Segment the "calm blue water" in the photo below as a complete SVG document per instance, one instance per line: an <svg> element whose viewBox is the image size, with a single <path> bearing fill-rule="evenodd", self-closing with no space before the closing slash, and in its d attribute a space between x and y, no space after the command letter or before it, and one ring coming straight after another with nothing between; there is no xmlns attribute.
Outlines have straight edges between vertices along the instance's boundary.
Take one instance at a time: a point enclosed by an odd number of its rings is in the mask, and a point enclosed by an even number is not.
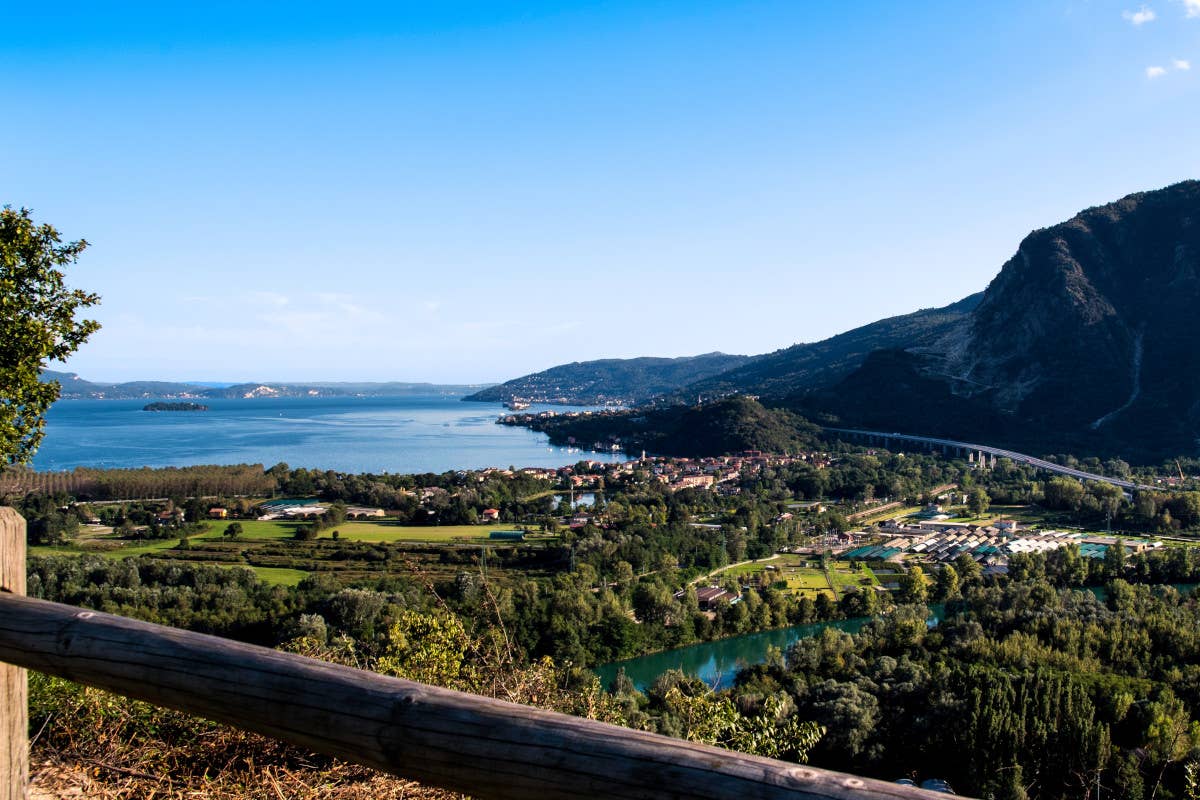
<svg viewBox="0 0 1200 800"><path fill-rule="evenodd" d="M549 446L545 435L494 423L505 411L499 403L462 402L459 396L427 395L385 398L376 397L204 400L208 412L141 412L148 400L67 400L56 402L47 415L46 437L32 464L38 470L63 470L81 466L106 467L181 466L195 464L276 463L349 472L433 472L490 467L560 466L584 459L621 460L621 454L600 454Z"/></svg>

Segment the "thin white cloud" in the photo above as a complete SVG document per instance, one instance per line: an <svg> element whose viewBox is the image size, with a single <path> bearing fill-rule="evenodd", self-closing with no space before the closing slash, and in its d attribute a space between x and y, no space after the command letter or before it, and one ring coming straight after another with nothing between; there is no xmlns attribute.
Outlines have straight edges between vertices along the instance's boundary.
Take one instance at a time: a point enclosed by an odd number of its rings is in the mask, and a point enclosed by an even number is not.
<svg viewBox="0 0 1200 800"><path fill-rule="evenodd" d="M1122 17L1136 27L1156 19L1156 13L1150 8L1143 5L1136 11L1122 11ZM1200 0L1186 0L1189 2L1195 2L1200 3Z"/></svg>
<svg viewBox="0 0 1200 800"><path fill-rule="evenodd" d="M277 292L269 291L258 291L250 293L250 297L254 299L257 304L278 307L287 306L290 302L290 298Z"/></svg>
<svg viewBox="0 0 1200 800"><path fill-rule="evenodd" d="M1200 17L1200 0L1183 0L1187 18Z"/></svg>
<svg viewBox="0 0 1200 800"><path fill-rule="evenodd" d="M1185 71L1190 70L1191 66L1190 61L1183 59L1173 59L1173 65L1174 69L1179 70Z"/></svg>
<svg viewBox="0 0 1200 800"><path fill-rule="evenodd" d="M1166 69L1160 66L1151 66L1146 68L1145 73L1146 77L1152 79L1160 77L1166 74Z"/></svg>

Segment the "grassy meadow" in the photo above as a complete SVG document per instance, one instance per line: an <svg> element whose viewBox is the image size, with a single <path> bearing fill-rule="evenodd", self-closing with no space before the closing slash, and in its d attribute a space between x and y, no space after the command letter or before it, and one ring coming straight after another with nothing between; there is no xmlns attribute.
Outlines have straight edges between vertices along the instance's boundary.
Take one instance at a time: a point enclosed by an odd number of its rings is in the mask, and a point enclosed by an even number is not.
<svg viewBox="0 0 1200 800"><path fill-rule="evenodd" d="M731 567L712 576L711 581L718 582L728 577L733 577L745 583L757 580L759 575L767 573L771 582L777 585L786 584L786 590L793 593L814 598L819 594L825 594L835 599L839 597L849 588L877 585L881 582L866 564L860 563L857 569L851 566L851 562L842 560L830 562L828 570L823 570L813 557L796 554L778 554L773 557Z"/></svg>

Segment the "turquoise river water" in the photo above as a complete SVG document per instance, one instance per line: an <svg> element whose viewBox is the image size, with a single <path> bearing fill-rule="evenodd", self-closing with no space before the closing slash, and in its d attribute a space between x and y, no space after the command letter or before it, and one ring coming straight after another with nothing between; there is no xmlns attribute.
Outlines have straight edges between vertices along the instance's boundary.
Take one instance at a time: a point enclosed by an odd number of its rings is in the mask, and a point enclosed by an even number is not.
<svg viewBox="0 0 1200 800"><path fill-rule="evenodd" d="M594 669L606 688L622 668L639 690L644 690L667 670L678 669L718 689L730 688L733 684L737 671L745 666L765 662L769 647L784 650L798 640L819 635L826 627L857 634L871 618L854 618L843 620L808 624L726 638L603 665ZM941 605L932 605L929 625L937 624L943 617L946 608ZM1199 584L1169 584L1180 593L1193 592ZM1108 597L1104 587L1089 587L1085 589L1102 601Z"/></svg>

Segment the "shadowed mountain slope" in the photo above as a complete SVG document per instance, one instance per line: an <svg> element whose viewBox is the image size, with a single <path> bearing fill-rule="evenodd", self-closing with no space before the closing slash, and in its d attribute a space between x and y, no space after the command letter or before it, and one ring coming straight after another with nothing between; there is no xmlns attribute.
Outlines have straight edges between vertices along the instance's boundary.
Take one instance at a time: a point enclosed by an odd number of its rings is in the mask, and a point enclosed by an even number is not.
<svg viewBox="0 0 1200 800"><path fill-rule="evenodd" d="M989 286L975 310L928 340L868 358L859 369L831 387L796 386L787 405L833 415L841 422L993 440L1037 442L1042 450L1063 447L1149 458L1195 451L1200 430L1200 329L1195 322L1200 300L1200 182L1189 181L1155 191L1134 194L1108 205L1089 209L1060 224L1030 233Z"/></svg>

